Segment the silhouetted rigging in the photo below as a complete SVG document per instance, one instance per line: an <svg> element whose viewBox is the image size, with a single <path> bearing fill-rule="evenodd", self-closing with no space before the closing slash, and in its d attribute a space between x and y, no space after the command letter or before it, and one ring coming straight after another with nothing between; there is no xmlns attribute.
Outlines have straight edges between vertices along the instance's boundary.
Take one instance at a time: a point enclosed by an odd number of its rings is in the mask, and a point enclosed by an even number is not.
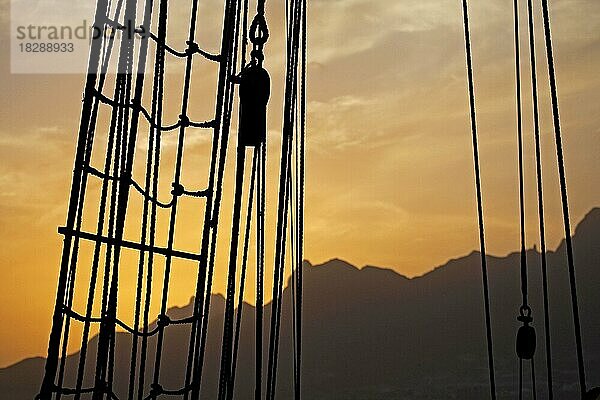
<svg viewBox="0 0 600 400"><path fill-rule="evenodd" d="M533 394L533 398L537 399L534 360L536 338L531 310L528 300L528 281L525 234L525 194L523 156L521 77L519 21L519 0L514 0L514 9L517 123L518 153L520 238L520 269L522 302L517 319L522 323L517 334L516 350L519 360L519 398L523 398L523 360L530 360ZM546 49L556 151L564 226L567 257L579 379L580 393L583 400L597 399L600 395L600 388L587 391L575 271L572 244L560 121L558 106L558 98L547 0L541 0L541 5ZM538 94L533 7L532 0L527 0L529 46L532 90L533 120L533 132L535 147L537 200L541 251L541 260L544 312L547 380L549 400L553 398L552 366L549 313L549 304L544 217L544 210ZM483 215L474 89L473 71L470 40L468 7L467 0L462 0L465 34L465 44L471 125L473 138L473 146L476 192L481 250L486 328L487 336L491 399L496 399L496 394L489 298L485 249Z"/></svg>
<svg viewBox="0 0 600 400"><path fill-rule="evenodd" d="M257 208L256 219L257 317L256 332L256 398L261 399L262 375L262 319L265 258L266 110L271 81L263 66L263 47L268 37L264 0L258 0L256 16L248 30L248 0L226 0L220 53L216 55L203 50L195 41L199 0L192 0L187 45L183 52L166 44L169 0L159 0L155 33L150 32L154 10L154 0L145 0L140 26L132 37L107 35L92 41L82 109L67 222L59 231L64 237L60 274L44 377L38 398L43 400L72 394L77 400L83 395L98 399L119 399L114 389L116 330L117 326L129 333L132 339L126 398L142 400L171 396L196 399L200 397L224 176L236 84L240 85L240 115L238 125L238 160L226 306L221 359L220 399L231 399L233 395L253 206ZM194 123L188 116L193 59L196 54L219 65L214 119ZM198 190L188 190L181 181L186 128L212 129L212 147L207 187ZM171 389L161 385L161 363L167 327L176 325L190 325L190 340L183 387ZM174 257L198 262L198 274L192 315L175 320L166 314ZM200 250L197 254L174 248L178 200L183 196L205 199L206 203ZM133 324L129 325L117 317L121 252L123 248L136 251L138 258ZM178 122L163 125L165 57L167 53L185 60L181 105ZM94 28L101 32L137 25L137 2L133 0L97 0ZM158 200L161 151L161 135L177 130L177 145L170 200ZM94 244L85 314L72 308L81 240ZM245 225L236 318L234 322L238 244L246 146L254 149ZM66 357L72 320L83 323L82 341L74 388L64 387ZM110 107L111 115L103 171L90 165L99 111L101 104ZM287 76L298 70L298 49L302 48L302 75L291 78L304 89L306 27L304 23L302 39L298 29L288 33L288 39ZM83 232L84 208L89 176L99 179L101 183L96 232ZM148 145L143 186L132 178L140 116L148 123ZM139 241L125 240L124 235L131 187L143 200ZM156 327L149 327L153 276L156 256L165 257L165 268ZM98 346L94 361L94 380L92 386L83 387L92 324L99 324ZM149 40L155 43L151 104L147 110L142 101ZM303 158L305 123L301 121L284 119L284 143L297 142ZM170 210L166 246L157 245L157 207ZM115 42L119 49L113 97L103 94ZM284 107L288 116L299 101L305 103L305 96L287 88L293 83L287 79ZM147 379L149 337L157 338L152 377ZM304 16L306 3L300 0L289 0L289 6ZM300 295L293 307L296 328L300 323ZM100 316L92 316L97 294L101 297ZM251 60L246 65L247 35L252 43ZM302 163L296 166L296 179L305 179ZM294 377L296 399L300 398L299 380ZM289 170L281 170L282 178L291 183ZM289 234L284 230L277 239L278 245ZM302 259L302 246L297 242L297 258ZM300 356L300 345L294 347L296 361ZM283 272L284 264L277 263L276 273ZM298 266L291 271L294 276L302 275ZM302 238L299 224L293 236ZM296 200L296 207L303 208L303 201ZM303 182L294 181L294 186L303 187ZM96 289L101 276L102 290ZM101 259L105 266L100 276ZM141 39L136 48L134 38ZM280 203L280 210L288 206ZM301 285L294 289L301 293Z"/></svg>
<svg viewBox="0 0 600 400"><path fill-rule="evenodd" d="M520 272L522 301L517 319L523 324L518 330L516 340L516 350L519 361L519 376L518 381L519 399L523 399L523 360L530 360L533 394L534 399L537 399L534 357L536 346L536 333L534 328L531 324L533 321L532 310L529 304L528 295L528 270L526 248L525 225L525 199L523 153L523 135L521 81L520 40L519 11L519 0L514 0L514 19L516 96L518 155L519 197L520 235Z"/></svg>
<svg viewBox="0 0 600 400"><path fill-rule="evenodd" d="M269 37L264 0L257 0L256 12L248 28L249 0L226 0L219 55L201 49L196 40L199 0L192 0L186 48L182 52L166 44L169 0L159 0L155 34L150 31L155 7L154 0L145 0L140 24L133 37L105 35L91 43L66 225L58 230L64 237L56 300L44 377L38 399L46 400L72 394L76 400L87 394L95 400L119 398L114 388L116 332L117 326L129 333L132 339L127 390L127 399L148 400L170 395L197 400L201 395L225 166L234 106L235 86L239 84L239 97L235 179L225 307L220 354L218 400L233 400L252 222L255 207L256 275L255 363L255 400L268 399L276 398L286 252L290 246L294 399L301 399L303 249L306 105L306 0L286 0L286 64L272 295L266 381L263 386L263 360L267 115L267 106L271 91L269 74L264 67L264 47ZM514 0L515 58L518 154L521 304L518 319L522 324L517 333L516 351L519 359L519 398L523 398L523 360L530 360L533 398L537 398L534 360L536 337L528 294L528 271L525 230L525 193L519 10L519 0ZM600 388L587 389L570 222L554 62L547 0L541 3L565 237L580 391L582 400L598 399ZM490 394L493 400L497 397L478 133L468 3L462 0L466 63L482 277ZM539 109L533 6L532 0L527 0L529 48L531 75L537 199L541 253L548 397L553 399L552 362L550 332ZM219 64L214 118L196 123L188 114L194 56ZM207 186L197 190L188 190L181 180L187 128L212 130L210 163ZM174 320L166 313L174 258L196 261L198 266L192 315ZM190 332L183 387L163 388L161 381L162 361L167 327L189 324ZM175 249L178 202L184 196L206 200L199 253ZM133 26L139 18L136 0L121 0L97 0L94 28L102 32ZM117 318L122 249L136 250L138 258L133 325ZM179 120L163 125L165 58L167 54L185 60ZM177 132L177 144L170 200L158 200L162 134ZM77 312L73 305L81 240L93 243L93 249L85 313ZM65 387L66 359L72 320L84 324L74 387ZM91 165L100 105L111 108L103 170ZM89 176L101 181L95 233L83 231L84 208ZM124 239L131 187L143 200L139 242ZM144 186L133 179L133 166L141 120L149 124ZM156 326L150 330L150 306L156 256L166 259ZM149 109L142 105L149 40L155 44L151 104ZM86 386L85 376L92 324L100 325L92 386ZM103 94L115 41L118 45L117 71L112 97ZM157 208L170 210L166 245L157 245ZM248 194L244 194L247 150L252 152ZM157 336L153 364L148 358L148 338ZM97 295L100 299L100 316L93 315ZM153 365L152 378L145 377L148 363ZM249 39L251 43L250 60L246 60ZM247 204L245 221L241 209ZM142 40L136 48L134 37ZM238 258L241 239L242 255Z"/></svg>

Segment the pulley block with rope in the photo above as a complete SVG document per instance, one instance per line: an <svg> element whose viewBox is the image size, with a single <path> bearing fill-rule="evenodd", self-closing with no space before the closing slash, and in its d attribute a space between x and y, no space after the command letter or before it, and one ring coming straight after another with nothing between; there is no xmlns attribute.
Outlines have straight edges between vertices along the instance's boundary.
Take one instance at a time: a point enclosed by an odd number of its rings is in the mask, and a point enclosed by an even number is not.
<svg viewBox="0 0 600 400"><path fill-rule="evenodd" d="M241 145L255 147L265 142L266 138L267 125L266 121L267 105L270 95L270 76L263 66L264 55L263 52L263 47L269 37L269 33L264 14L259 11L254 18L249 31L249 36L253 46L251 53L251 59L247 66L242 70L238 78L240 103L239 138Z"/></svg>
<svg viewBox="0 0 600 400"><path fill-rule="evenodd" d="M267 105L270 95L270 77L267 71L259 64L250 63L242 72L239 78L240 117L239 126L239 139L242 145L255 147L265 142L266 138L267 125L266 121Z"/></svg>
<svg viewBox="0 0 600 400"><path fill-rule="evenodd" d="M534 327L530 325L533 320L531 316L531 309L527 306L522 306L520 310L520 315L516 319L524 324L519 329L517 333L516 344L516 351L519 358L526 360L531 360L534 356L536 348L536 335Z"/></svg>

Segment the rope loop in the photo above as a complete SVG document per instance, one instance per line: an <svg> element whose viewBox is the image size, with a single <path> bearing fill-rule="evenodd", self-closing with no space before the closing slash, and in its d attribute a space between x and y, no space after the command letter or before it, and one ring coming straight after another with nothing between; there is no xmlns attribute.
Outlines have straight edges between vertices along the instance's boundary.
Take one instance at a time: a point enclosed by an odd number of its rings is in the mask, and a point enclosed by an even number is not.
<svg viewBox="0 0 600 400"><path fill-rule="evenodd" d="M163 329L171 324L171 319L165 314L159 314L157 320L157 326L161 329Z"/></svg>
<svg viewBox="0 0 600 400"><path fill-rule="evenodd" d="M522 305L519 310L519 317L516 319L527 325L533 321L533 319L531 316L532 312L531 308L527 305Z"/></svg>
<svg viewBox="0 0 600 400"><path fill-rule="evenodd" d="M268 28L264 14L259 13L254 17L249 30L249 36L250 40L254 45L259 47L262 52L262 47L267 41L269 37L269 32Z"/></svg>

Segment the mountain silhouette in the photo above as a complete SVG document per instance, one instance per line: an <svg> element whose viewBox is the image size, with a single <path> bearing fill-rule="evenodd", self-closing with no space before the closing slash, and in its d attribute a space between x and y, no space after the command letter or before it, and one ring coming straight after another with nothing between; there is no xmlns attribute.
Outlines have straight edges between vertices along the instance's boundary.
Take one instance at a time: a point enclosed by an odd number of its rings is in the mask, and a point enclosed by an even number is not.
<svg viewBox="0 0 600 400"><path fill-rule="evenodd" d="M311 400L350 399L487 399L489 395L479 253L452 260L422 276L410 279L390 270L369 266L359 269L339 259L315 266L305 263L304 284L303 385L304 397ZM503 257L488 256L498 399L516 399L518 362L515 352L515 335L520 324L516 319L520 302L519 253L513 253ZM589 387L600 384L600 231L600 207L591 211L578 226L573 237L588 380ZM575 399L578 391L577 370L564 242L556 250L548 252L548 262L555 392L555 399ZM13 400L30 399L38 392L44 365L44 358L31 358L0 370L0 397ZM535 359L538 393L543 398L547 398L541 281L539 253L528 249L530 299L538 341ZM174 326L169 328L166 338L161 371L161 382L165 388L182 387L189 331L186 327ZM216 398L224 298L213 294L202 398ZM254 373L253 346L254 308L245 304L236 383L236 399L251 399L253 395ZM284 298L278 384L278 399L290 399L292 394L290 294L286 288ZM116 391L120 398L126 393L131 339L127 333L118 333L116 344ZM66 375L70 384L77 366L78 354L68 357ZM189 315L192 309L188 306L172 308L167 313L173 318ZM90 340L88 359L94 360L97 341L96 336ZM86 385L92 382L93 366L87 365ZM152 339L148 360L154 360L154 343ZM525 391L531 391L527 366ZM271 308L266 306L265 317L268 322ZM151 376L151 361L146 373Z"/></svg>

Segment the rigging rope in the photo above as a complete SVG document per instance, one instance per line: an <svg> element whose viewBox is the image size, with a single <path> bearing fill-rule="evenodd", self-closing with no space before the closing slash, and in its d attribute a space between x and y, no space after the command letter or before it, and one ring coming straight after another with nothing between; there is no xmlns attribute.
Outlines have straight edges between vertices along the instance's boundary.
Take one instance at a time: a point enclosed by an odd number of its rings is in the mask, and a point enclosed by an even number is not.
<svg viewBox="0 0 600 400"><path fill-rule="evenodd" d="M528 291L527 268L525 229L524 178L523 153L522 115L521 77L520 46L519 9L518 0L514 0L514 17L515 51L515 65L516 87L517 117L518 160L519 190L520 237L520 256L521 278L522 307L528 307Z"/></svg>
<svg viewBox="0 0 600 400"><path fill-rule="evenodd" d="M259 157L258 149L255 148L253 155L249 194L246 215L241 273L234 335L231 367L227 384L226 398L232 400L235 387L235 380L238 354L239 338L241 327L243 307L243 300L246 276L248 249L250 237L250 230L252 218L253 201L256 177L258 157ZM244 0L243 4L242 21L242 29L241 34L242 38L241 63L242 68L246 65L246 53L248 41L246 33L248 20L248 0ZM240 118L242 112L240 104ZM238 138L239 142L242 139Z"/></svg>
<svg viewBox="0 0 600 400"><path fill-rule="evenodd" d="M195 308L202 311L202 321L199 327L193 324L190 338L190 354L194 345L197 349L188 363L188 369L192 375L192 399L197 400L200 395L200 387L203 369L210 308L210 303L216 251L217 229L221 203L223 178L228 141L233 98L233 83L230 78L234 75L237 62L238 35L236 33L239 28L238 22L235 18L237 7L233 7L232 2L226 2L223 27L221 54L225 55L221 62L219 73L218 91L216 109L216 119L221 121L215 128L213 143L213 154L211 160L211 170L209 187L214 189L214 199L211 195L207 202L205 213L205 221L210 221L204 225L201 254L205 260L206 268L199 268L199 272L196 293Z"/></svg>
<svg viewBox="0 0 600 400"><path fill-rule="evenodd" d="M528 303L528 279L525 231L525 208L523 152L522 111L521 80L520 43L519 6L518 0L514 0L514 25L515 47L515 62L517 118L518 159L519 193L520 235L520 271L522 302L519 311L518 321L522 322L522 326L518 329L516 341L516 348L519 361L519 398L522 398L523 393L523 360L531 360L532 366L532 377L535 379L533 369L533 360L536 344L536 336L534 327L529 324L534 320L531 316L532 311ZM534 398L536 397L535 388L535 380L532 383L534 390Z"/></svg>
<svg viewBox="0 0 600 400"><path fill-rule="evenodd" d="M280 173L277 228L277 239L276 243L272 310L267 382L267 400L274 400L276 389L277 367L278 358L282 295L284 264L285 259L288 201L290 195L291 159L292 142L294 137L294 129L297 94L297 79L300 21L300 7L297 0L291 0L291 6L288 15L288 61L286 69L286 82L285 89L283 134Z"/></svg>
<svg viewBox="0 0 600 400"><path fill-rule="evenodd" d="M217 190L214 192L215 171L218 159L223 159L227 146L228 125L225 130L221 130L221 137L219 137L219 127L218 118L223 118L223 109L224 99L228 96L230 84L227 80L231 66L231 56L229 47L232 31L228 28L230 7L227 3L224 20L223 39L221 53L224 57L219 56L220 68L215 122L213 126L214 130L208 188L204 191L207 199L205 211L205 222L202 235L201 254L202 258L199 269L194 305L194 314L198 316L201 312L205 315L198 330L198 323L193 323L190 335L190 340L186 370L186 386L192 379L192 372L198 375L191 387L194 391L193 396L198 397L201 378L204 350L205 326L208 320L208 315L210 308L210 301L209 296L212 283L212 266L214 262L214 242L216 238L216 228L219 212L218 204L220 204L222 179L222 162L219 162L217 173ZM200 343L200 351L195 351L195 343ZM206 269L210 270L207 284L206 280ZM206 256L212 246L210 258ZM221 142L221 153L218 152L218 147ZM188 399L188 393L185 393L184 399ZM207 300L203 303L205 292Z"/></svg>
<svg viewBox="0 0 600 400"><path fill-rule="evenodd" d="M255 331L255 400L260 400L262 397L262 375L263 353L263 310L264 296L263 292L264 284L264 258L265 260L264 247L265 240L264 231L266 192L266 143L261 143L258 149L260 155L258 161L259 168L257 190L259 197L257 217L257 264L256 268L257 272L256 283L256 308Z"/></svg>
<svg viewBox="0 0 600 400"><path fill-rule="evenodd" d="M69 261L73 242L71 237L65 237L63 245L55 305L53 313L52 324L48 347L48 355L45 366L44 376L38 397L41 400L47 400L51 399L58 366L60 344L63 327L63 315L61 307L66 295L69 266ZM78 134L73 176L71 186L66 224L67 227L73 228L77 217L80 212L85 194L84 178L85 174L80 166L85 157L88 133L93 105L93 98L87 94L85 89ZM85 88L96 87L98 71L98 61L101 50L101 41L93 41L90 48ZM106 12L108 4L107 0L97 0L93 26L100 32L104 32L104 25L99 22L106 18Z"/></svg>
<svg viewBox="0 0 600 400"><path fill-rule="evenodd" d="M236 151L236 167L235 172L236 176L235 180L233 206L232 227L231 231L229 261L227 276L227 283L221 351L221 360L218 393L218 399L221 400L228 398L228 390L231 378L232 364L233 319L235 296L235 285L237 270L237 259L239 247L239 235L243 187L245 172L245 157L246 149L239 136ZM236 5L236 19L239 23L240 13L239 1ZM237 31L235 32L236 40L238 37ZM238 127L238 133L242 129Z"/></svg>
<svg viewBox="0 0 600 400"><path fill-rule="evenodd" d="M243 251L238 299L236 314L235 330L233 342L233 349L232 362L227 394L229 400L233 399L237 361L238 356L239 340L241 328L243 307L244 301L243 301L246 277L247 262L248 248L249 244L253 205L257 166L258 150L255 150L253 157L250 184L250 190L246 215Z"/></svg>
<svg viewBox="0 0 600 400"><path fill-rule="evenodd" d="M540 133L539 111L537 81L537 67L535 49L535 36L532 0L527 0L529 44L531 79L535 150L536 170L537 197L538 205L538 221L540 240L542 283L543 289L544 319L545 329L544 327L547 379L548 399L552 400L554 396L553 391L552 361L551 340L549 310L549 302L547 268L544 211L542 180L542 175Z"/></svg>
<svg viewBox="0 0 600 400"><path fill-rule="evenodd" d="M89 288L87 302L86 317L90 317L93 306L100 256L101 243L96 243L94 250ZM115 166L118 152L118 147L119 139L115 136L116 112L113 108L113 113L111 117L111 126L109 130L109 134L105 164L105 175L110 173L111 164L113 164L112 153L115 152ZM83 384L83 380L90 327L88 323L84 325L84 330L82 335L81 348L77 373L76 390L81 388ZM108 181L104 180L102 185L100 206L97 230L98 234L102 234L104 230L106 207L106 201L108 194ZM115 97L120 96L121 90L120 84L115 87ZM115 16L119 15L122 4L120 1L115 12ZM108 277L107 269L105 270L105 288ZM105 310L105 295L103 292L103 304L102 309ZM74 398L77 400L81 397L77 393Z"/></svg>
<svg viewBox="0 0 600 400"><path fill-rule="evenodd" d="M180 114L177 122L167 125L159 125L154 122L149 112L138 102L128 102L113 100L94 89L91 89L92 94L99 99L103 103L115 107L130 109L141 112L150 127L157 129L162 132L174 131L183 127L208 128L213 128L216 122L213 120L205 121L201 122L191 121L186 114Z"/></svg>
<svg viewBox="0 0 600 400"><path fill-rule="evenodd" d="M552 109L554 133L558 168L565 239L569 277L573 319L578 367L579 384L582 398L587 394L585 367L583 351L576 280L569 211L567 192L561 129L559 112L557 88L551 32L548 5L548 0L541 0L542 12L544 28L544 35L546 51Z"/></svg>
<svg viewBox="0 0 600 400"><path fill-rule="evenodd" d="M226 2L221 51L218 56L202 51L194 40L198 0L193 0L187 49L181 53L166 44L167 0L160 0L156 35L146 29L151 26L153 0L146 0L142 25L134 32L143 38L139 48L134 46L133 38L121 36L113 99L102 94L114 35L103 35L104 40L92 42L84 101L67 226L59 228L65 242L46 372L39 398L45 400L57 395L74 395L76 399L91 393L94 400L118 397L113 391L115 373L116 327L122 328L132 336L126 399L155 399L161 395L182 395L186 399L199 397L208 326L211 292L222 187L236 77L240 24L243 28L241 68L245 72L247 16L248 0L244 0L244 17L240 0ZM254 189L257 193L257 322L257 363L255 396L259 400L261 391L265 197L266 191L266 144L262 142L255 146L244 243L237 314L234 323L233 306L227 309L228 326L224 339L223 399L232 399L243 308L243 299ZM220 64L215 120L199 123L189 121L187 114L192 58L196 53ZM200 191L187 191L180 182L184 134L187 127L212 128L214 132L208 188ZM165 327L176 324L192 324L185 385L178 389L164 389L159 380L160 364ZM193 316L173 321L165 314L172 257L200 260ZM178 198L183 195L207 198L200 256L172 249ZM179 122L167 126L161 124L164 89L165 54L187 58ZM117 318L120 255L122 247L139 251L133 320L131 326ZM179 129L171 202L158 201L158 187L161 132ZM84 314L74 312L73 303L79 243L81 239L94 242L88 301ZM75 388L62 387L71 319L82 322L84 327ZM95 128L100 103L112 107L104 168L102 172L90 165ZM84 195L89 175L100 178L102 183L96 234L82 231ZM136 21L136 2L126 1L124 23L119 23L122 0L118 3L113 19L109 18L113 0L98 0L95 21L102 21L102 25L117 30ZM156 253L166 257L160 313L155 327L148 327L154 259ZM132 173L140 115L148 122L149 128L144 187L133 179ZM261 64L263 59L262 49L268 37L264 0L258 0L257 14L248 32L253 45L252 63ZM130 190L132 186L143 198L139 243L123 239ZM149 112L141 103L149 38L156 43L152 89L152 106ZM93 387L83 387L91 326L96 323L100 326ZM167 244L165 248L155 246L157 207L171 209ZM157 335L153 380L147 397L145 391L145 378L148 338ZM279 284L274 352L275 362L270 372L276 375L282 291ZM104 253L100 311L100 316L92 316L102 253ZM288 58L288 66L293 65L293 92L296 97L298 53L298 38L295 38L296 49ZM282 285L287 218L279 242L283 250L277 279ZM292 254L293 264L302 259L298 243ZM291 165L287 160L286 186L291 186ZM59 385L53 383L61 350ZM292 138L293 122L284 127L284 136ZM291 193L289 187L284 194L286 215ZM97 57L102 60L101 73L96 69ZM294 350L300 349L294 328ZM294 97L287 110L298 108ZM238 267L235 259L230 259L232 271ZM298 322L297 308L294 304L294 323ZM293 273L301 275L301 268L295 267ZM229 299L235 300L235 286ZM289 139L288 158L292 147ZM300 364L295 356L294 367ZM297 109L289 115L290 122ZM134 47L138 54L134 62Z"/></svg>
<svg viewBox="0 0 600 400"><path fill-rule="evenodd" d="M237 269L237 258L239 247L239 234L241 207L243 186L245 169L245 156L246 148L240 143L238 143L237 155L236 176L231 234L230 245L228 280L226 298L224 322L223 335L221 353L221 365L218 400L225 400L227 397L227 388L231 378L229 376L232 370L231 361L231 357L233 318L235 295L235 284Z"/></svg>
<svg viewBox="0 0 600 400"><path fill-rule="evenodd" d="M253 48L251 55L251 61L248 65L244 65L246 40L242 40L242 65L243 69L239 77L240 90L239 95L240 99L238 133L238 141L236 175L233 211L228 278L221 357L221 366L218 397L220 400L231 399L233 395L233 373L235 365L236 350L232 350L234 338L234 331L233 320L238 249L240 221L245 164L245 156L246 146L257 146L265 140L266 136L266 107L263 115L258 115L261 111L258 104L266 106L270 89L270 81L267 72L261 67L264 59L263 48L268 38L268 30L264 15L264 2L257 5L257 13L252 22L249 33ZM246 11L246 3L242 8L239 2L236 14L238 27L242 17L245 25L247 20ZM244 277L246 260L243 260L242 268ZM256 163L253 163L253 177ZM243 7L244 15L240 17Z"/></svg>
<svg viewBox="0 0 600 400"><path fill-rule="evenodd" d="M113 250L113 264L111 281L106 313L109 318L107 323L101 324L98 345L98 355L96 359L96 369L98 386L106 384L110 390L113 384L116 335L116 325L110 318L116 319L121 248L120 242L123 238L125 221L129 196L129 184L122 180L118 186L118 196L116 197L114 222L114 236L116 240ZM122 137L121 162L117 175L122 174L127 178L131 178L136 143L139 112L128 113L121 109L119 115L119 123L118 128L121 132ZM134 39L123 36L121 43L121 52L117 80L119 76L123 82L122 101L128 103L132 94L131 89L134 65L133 57ZM133 101L139 104L143 91L144 75L148 43L146 39L140 45L137 64L138 71L133 92ZM125 11L125 21L135 21L137 8L132 4L128 2ZM144 18L150 20L152 3L147 4ZM99 389L93 396L93 400L100 400L104 396ZM125 65L125 72L120 68L122 64ZM113 184L113 193L117 186ZM111 222L109 230L113 227ZM109 237L113 236L109 232Z"/></svg>
<svg viewBox="0 0 600 400"><path fill-rule="evenodd" d="M86 188L88 175L85 170L85 165L89 165L91 157L99 103L94 99L87 137L82 180L81 187ZM71 255L68 291L66 295L66 301L67 307L71 307L74 295L75 278L80 239L76 236L73 246L73 250ZM100 57L102 60L100 76L98 84L99 91L102 91L106 79L106 73L114 41L114 37L110 37L107 45L105 40L102 44L102 50ZM63 383L67 353L67 347L69 339L70 325L70 320L67 316L64 330L61 359L59 369L57 386L61 387ZM79 212L77 218L76 229L80 231L83 221L83 210L85 190L81 190L78 205ZM122 3L120 0L116 8L115 15L119 14ZM60 400L62 393L57 392L57 400ZM109 12L111 5L109 2L106 12Z"/></svg>
<svg viewBox="0 0 600 400"><path fill-rule="evenodd" d="M155 51L154 80L153 84L152 107L152 115L158 126L160 126L162 117L164 79L164 49L159 44ZM148 330L154 260L154 254L152 249L155 243L156 225L157 206L156 202L152 202L151 207L149 241L150 249L148 252L148 265L146 275L146 285L145 305L143 313L143 331L147 334ZM153 159L152 183L151 196L158 197L158 181L160 160L161 138L158 133L150 130L150 137L155 137L155 143ZM145 371L146 367L147 351L147 338L145 334L142 338L140 354L140 373L138 379L138 389L137 396L138 400L142 400L144 393ZM161 0L159 6L158 35L164 38L166 31L166 22L167 0ZM149 156L151 147L149 143ZM151 174L148 170L146 174Z"/></svg>
<svg viewBox="0 0 600 400"><path fill-rule="evenodd" d="M488 365L490 384L490 391L492 400L496 400L496 390L493 351L491 320L489 288L485 245L484 224L479 158L476 115L474 85L469 24L469 17L467 0L462 0L463 12L463 20L465 39L465 48L467 67L469 99L471 128L472 134L475 177L477 204L481 261L484 298L486 328L488 360Z"/></svg>
<svg viewBox="0 0 600 400"><path fill-rule="evenodd" d="M181 110L180 115L184 116L187 115L191 78L193 58L193 53L187 55L184 76L184 80L181 104ZM185 125L181 125L179 128L173 183L174 187L181 185L180 181L184 147ZM166 258L163 285L161 305L161 315L166 314L167 308L167 303L172 263L172 257L169 253ZM164 335L164 330L160 330L157 339L153 379L153 386L158 388L159 382ZM172 251L173 247L177 212L178 197L174 196L169 219L169 226L167 242L167 249ZM198 0L192 0L191 7L188 41L192 43L195 39L197 14L198 8ZM152 399L157 398L151 391Z"/></svg>
<svg viewBox="0 0 600 400"><path fill-rule="evenodd" d="M296 330L295 334L296 344L296 359L295 396L295 400L301 400L302 354L302 310L303 288L304 236L304 225L305 157L306 115L306 79L307 35L307 13L306 0L301 0L302 8L302 22L301 56L302 62L301 66L300 91L300 133L298 139L298 170L297 174L298 190L297 210L298 214L297 221L297 249L298 253L297 258L296 298L295 307L296 322L295 324Z"/></svg>
<svg viewBox="0 0 600 400"><path fill-rule="evenodd" d="M191 55L195 54L199 54L208 60L217 62L220 61L221 57L220 55L210 53L201 49L198 44L192 41L187 41L188 48L183 51L178 51L166 44L165 41L160 38L151 32L148 32L149 37L155 42L160 45L169 53L177 57L181 58L185 58Z"/></svg>
<svg viewBox="0 0 600 400"><path fill-rule="evenodd" d="M160 133L151 128L149 132L149 140L147 154L145 188L145 193L151 192L145 198L142 214L143 222L142 222L140 243L146 244L148 231L149 207L151 207L150 216L150 242L152 247L154 243L156 216L156 206L162 206L158 201L158 167L160 147ZM164 62L164 50L161 45L157 43L155 54L154 72L152 98L152 121L157 120L157 98L159 94L159 90L162 91ZM143 396L143 383L145 372L146 348L147 344L146 339L148 332L147 312L150 300L149 294L146 299L147 303L144 312L144 327L140 365L141 365L138 381L138 400ZM145 260L145 253L142 249L139 256L138 273L134 322L134 329L138 331L139 325L144 268ZM133 335L130 368L128 399L133 400L135 388L135 380L138 344L138 335ZM165 14L166 0L161 0L159 7L159 19L158 24L159 34L164 40L164 26L166 22ZM148 294L151 290L151 272L154 255L150 247L148 254L148 267L146 289Z"/></svg>

